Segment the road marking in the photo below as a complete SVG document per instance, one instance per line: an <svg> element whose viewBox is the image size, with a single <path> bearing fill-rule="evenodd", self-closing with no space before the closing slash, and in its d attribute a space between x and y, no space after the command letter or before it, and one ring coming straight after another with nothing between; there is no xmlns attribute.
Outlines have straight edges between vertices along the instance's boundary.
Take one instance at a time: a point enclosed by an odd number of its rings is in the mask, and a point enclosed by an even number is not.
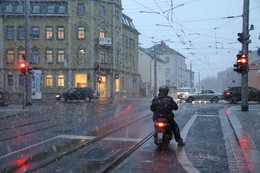
<svg viewBox="0 0 260 173"><path fill-rule="evenodd" d="M185 170L189 173L200 173L200 171L196 168L193 165L188 158L184 149L184 147L177 147L175 151L176 153L177 158L179 162ZM184 141L186 140L187 136L188 133L192 125L198 116L202 117L219 117L216 115L198 115L197 112L191 117L191 118L188 122L184 127L181 132L181 135Z"/></svg>
<svg viewBox="0 0 260 173"><path fill-rule="evenodd" d="M193 166L193 165L188 158L184 149L184 147L177 147L175 151L176 153L177 158L179 162L185 170L189 173L200 173L200 171ZM181 132L181 135L184 141L185 141L189 130L194 122L198 115L196 114L195 113L184 127Z"/></svg>
<svg viewBox="0 0 260 173"><path fill-rule="evenodd" d="M130 142L138 142L142 140L143 139L137 138L129 138L113 137L107 137L101 140L117 141ZM91 140L97 137L93 136L88 136L72 135L60 135L59 138L64 138L75 139L79 139L83 140L87 139Z"/></svg>
<svg viewBox="0 0 260 173"><path fill-rule="evenodd" d="M0 159L4 158L9 156L23 151L34 147L39 145L50 141L56 139L60 137L58 136L51 138L35 144L29 146L21 149L19 150L17 150L13 152L11 152L7 154L0 156Z"/></svg>
<svg viewBox="0 0 260 173"><path fill-rule="evenodd" d="M217 115L198 115L196 116L207 117L215 117L219 118L219 116Z"/></svg>
<svg viewBox="0 0 260 173"><path fill-rule="evenodd" d="M199 153L199 155L195 157L201 160L210 159L208 160L216 161L214 162L220 161L220 158L216 156L211 156L213 155L207 154Z"/></svg>

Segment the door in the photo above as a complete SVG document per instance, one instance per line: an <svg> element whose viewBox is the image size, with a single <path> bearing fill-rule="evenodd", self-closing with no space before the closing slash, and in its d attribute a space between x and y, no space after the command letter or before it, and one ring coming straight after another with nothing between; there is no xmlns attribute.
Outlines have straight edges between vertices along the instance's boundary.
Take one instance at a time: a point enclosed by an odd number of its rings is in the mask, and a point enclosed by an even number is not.
<svg viewBox="0 0 260 173"><path fill-rule="evenodd" d="M105 76L101 76L102 80L99 84L98 82L98 91L100 95L100 97L107 97L107 77Z"/></svg>

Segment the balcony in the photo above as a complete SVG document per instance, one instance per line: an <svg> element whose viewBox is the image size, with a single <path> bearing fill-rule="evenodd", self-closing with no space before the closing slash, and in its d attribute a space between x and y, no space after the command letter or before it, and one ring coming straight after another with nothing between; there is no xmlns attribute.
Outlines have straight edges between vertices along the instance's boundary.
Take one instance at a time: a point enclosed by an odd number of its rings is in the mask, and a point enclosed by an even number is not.
<svg viewBox="0 0 260 173"><path fill-rule="evenodd" d="M112 39L110 38L100 37L99 40L99 44L100 46L104 46L111 47L112 45Z"/></svg>

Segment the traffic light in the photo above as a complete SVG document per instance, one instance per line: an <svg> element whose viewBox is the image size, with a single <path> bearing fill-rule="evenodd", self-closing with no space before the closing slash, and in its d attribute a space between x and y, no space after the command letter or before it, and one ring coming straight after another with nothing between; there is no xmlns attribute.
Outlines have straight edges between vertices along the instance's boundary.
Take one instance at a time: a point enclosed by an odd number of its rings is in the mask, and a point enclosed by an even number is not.
<svg viewBox="0 0 260 173"><path fill-rule="evenodd" d="M119 79L119 74L115 74L115 79Z"/></svg>
<svg viewBox="0 0 260 173"><path fill-rule="evenodd" d="M97 82L100 83L102 82L102 77L97 77Z"/></svg>
<svg viewBox="0 0 260 173"><path fill-rule="evenodd" d="M237 36L238 36L237 40L241 43L251 43L251 40L249 40L250 36L249 34L247 35L246 35L243 33L238 33Z"/></svg>
<svg viewBox="0 0 260 173"><path fill-rule="evenodd" d="M244 54L237 54L237 59L236 64L232 65L235 67L233 70L239 73L243 73L247 71L248 65L248 57Z"/></svg>
<svg viewBox="0 0 260 173"><path fill-rule="evenodd" d="M28 67L27 68L27 63L23 62L22 61L19 65L20 70L23 75L26 75L26 71Z"/></svg>

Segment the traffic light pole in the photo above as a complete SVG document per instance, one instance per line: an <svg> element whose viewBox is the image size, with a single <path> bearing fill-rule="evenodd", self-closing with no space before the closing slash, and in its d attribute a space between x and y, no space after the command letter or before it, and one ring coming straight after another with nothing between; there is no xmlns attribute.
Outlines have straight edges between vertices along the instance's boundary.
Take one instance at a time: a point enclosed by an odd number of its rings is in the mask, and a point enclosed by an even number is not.
<svg viewBox="0 0 260 173"><path fill-rule="evenodd" d="M249 38L249 0L244 0L243 15L243 34L244 38L246 38L242 43L242 50L243 54L247 55L248 57L248 44L250 43ZM242 73L242 78L241 95L241 111L248 111L248 74L249 68L247 64L246 71L245 69Z"/></svg>
<svg viewBox="0 0 260 173"><path fill-rule="evenodd" d="M26 41L25 39L26 45L26 61L28 65L28 67L31 61L31 57L32 53L31 48L30 28L31 28L30 20L29 16L30 12L30 0L26 0L24 1L25 5L25 25ZM25 80L26 81L25 84L26 102L25 105L32 105L32 92L31 79L31 75L27 72L26 71Z"/></svg>

